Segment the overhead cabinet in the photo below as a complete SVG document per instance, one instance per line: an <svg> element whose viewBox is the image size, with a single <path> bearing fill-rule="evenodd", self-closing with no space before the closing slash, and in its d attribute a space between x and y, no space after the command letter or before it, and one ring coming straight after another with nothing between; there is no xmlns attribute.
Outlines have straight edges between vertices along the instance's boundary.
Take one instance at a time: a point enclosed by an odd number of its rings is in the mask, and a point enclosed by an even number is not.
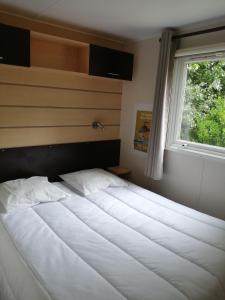
<svg viewBox="0 0 225 300"><path fill-rule="evenodd" d="M0 24L0 63L5 64L24 66L30 66L30 31L15 27L2 24Z"/></svg>
<svg viewBox="0 0 225 300"><path fill-rule="evenodd" d="M6 25L0 24L0 63L22 66L40 67L43 68L69 71L97 76L106 77L115 79L132 80L133 64L133 54L120 51L95 45L76 41L64 38L22 29Z"/></svg>
<svg viewBox="0 0 225 300"><path fill-rule="evenodd" d="M132 80L133 66L133 54L129 53L108 48L98 46L90 44L89 68L89 74L92 75L106 77L113 78L117 79Z"/></svg>

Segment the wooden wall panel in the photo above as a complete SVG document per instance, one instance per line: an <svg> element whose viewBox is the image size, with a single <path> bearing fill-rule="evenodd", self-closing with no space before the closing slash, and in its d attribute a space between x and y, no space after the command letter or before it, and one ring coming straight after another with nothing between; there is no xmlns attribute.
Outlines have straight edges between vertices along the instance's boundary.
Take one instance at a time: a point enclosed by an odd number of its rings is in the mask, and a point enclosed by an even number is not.
<svg viewBox="0 0 225 300"><path fill-rule="evenodd" d="M116 110L108 111L110 110L84 109L70 109L46 108L4 107L0 107L0 127L19 127L58 126L76 126L87 125L92 126L93 121L97 121L101 122L105 125L120 125L120 111Z"/></svg>
<svg viewBox="0 0 225 300"><path fill-rule="evenodd" d="M0 65L0 83L7 83L25 85L36 86L49 87L70 89L90 91L97 91L113 93L122 93L122 81L120 80L110 79L92 76L80 73L79 74L67 71L55 70L41 68L35 67L27 68L14 66L4 65Z"/></svg>
<svg viewBox="0 0 225 300"><path fill-rule="evenodd" d="M45 52L39 40L39 34L47 34L53 36L53 40L47 45L50 50L45 57L45 62L40 61L38 57L31 57L32 62L35 66L28 68L4 65L0 65L0 148L4 148L51 144L118 139L119 131L122 85L122 81L90 76L86 74L70 72L74 70L88 73L88 44L92 43L98 45L123 50L126 42L109 37L105 37L97 34L64 27L56 24L51 24L12 14L0 10L0 19L1 23L28 29L36 33L32 35L32 43L36 43L35 48ZM90 126L93 121L99 121L106 125L105 130L96 130ZM55 43L55 37L68 40L65 45L59 43L56 48L51 45ZM42 64L49 67L56 66L56 61L58 64L57 68L71 70L67 71L41 68ZM63 60L59 61L60 51L66 51ZM77 50L72 47L75 40L80 44ZM71 64L71 57L80 57Z"/></svg>
<svg viewBox="0 0 225 300"><path fill-rule="evenodd" d="M85 75L81 75L66 71L59 71L32 67L27 68L12 66L0 65L0 148L20 147L25 146L54 144L119 139L120 110L121 104L122 82L118 80L107 79ZM105 125L105 129L93 129L91 125L93 121L100 121Z"/></svg>
<svg viewBox="0 0 225 300"><path fill-rule="evenodd" d="M23 128L8 128L0 129L0 148L7 148L29 146L42 145L55 144L68 143L90 141L111 140L119 138L119 126L108 126L101 130L95 130L88 126L82 126L80 127L63 127Z"/></svg>
<svg viewBox="0 0 225 300"><path fill-rule="evenodd" d="M24 106L49 107L86 108L118 109L118 111L121 107L121 94L115 93L96 92L88 91L55 88L28 86L25 85L3 84L0 83L0 105L15 106Z"/></svg>
<svg viewBox="0 0 225 300"><path fill-rule="evenodd" d="M0 22L6 24L19 27L46 34L53 35L60 37L78 41L86 43L91 43L102 46L114 48L119 50L123 50L128 40L122 40L115 37L104 36L97 33L86 32L82 29L78 28L71 28L63 26L59 24L49 23L37 20L34 20L31 18L21 16L1 10L0 13Z"/></svg>

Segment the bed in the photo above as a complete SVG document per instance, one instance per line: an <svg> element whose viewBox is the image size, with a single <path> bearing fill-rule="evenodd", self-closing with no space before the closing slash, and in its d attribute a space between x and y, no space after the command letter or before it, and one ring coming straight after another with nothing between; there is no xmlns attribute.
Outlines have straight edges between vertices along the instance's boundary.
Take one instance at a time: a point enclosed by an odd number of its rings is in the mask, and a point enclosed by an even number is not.
<svg viewBox="0 0 225 300"><path fill-rule="evenodd" d="M200 213L175 203L158 195L132 184L127 187L117 188L110 188L88 196L82 197L61 183L54 183L68 192L73 196L65 200L58 202L43 204L9 214L1 214L0 230L1 244L0 251L1 299L8 300L45 300L49 299L66 300L78 299L83 300L123 299L142 300L181 300L185 299L208 300L225 300L225 222Z"/></svg>
<svg viewBox="0 0 225 300"><path fill-rule="evenodd" d="M56 186L68 193L68 197L62 201L41 204L8 214L0 213L0 300L151 300L225 300L225 222L183 206L131 183L126 187L111 187L83 197L62 182L53 182ZM46 162L46 155L40 156L40 149L18 149L0 153L0 162L8 166L7 173L0 169L0 176L6 180L13 177L16 169L16 177L27 175L43 175L48 171L52 178L63 170L76 167L65 163L65 155L55 147L41 149L41 153L54 151L54 168L51 159ZM80 157L79 163L92 168L95 163L99 165L96 155L102 156L100 146L87 166L86 152L78 150L84 154L84 159ZM77 146L62 146L64 154L66 148L68 162L75 156ZM102 160L106 167L117 161L118 157L112 155ZM107 150L118 154L118 147L111 147L110 142ZM14 165L8 164L15 155L15 150L18 155ZM88 144L88 150L95 146ZM32 163L26 163L32 159Z"/></svg>

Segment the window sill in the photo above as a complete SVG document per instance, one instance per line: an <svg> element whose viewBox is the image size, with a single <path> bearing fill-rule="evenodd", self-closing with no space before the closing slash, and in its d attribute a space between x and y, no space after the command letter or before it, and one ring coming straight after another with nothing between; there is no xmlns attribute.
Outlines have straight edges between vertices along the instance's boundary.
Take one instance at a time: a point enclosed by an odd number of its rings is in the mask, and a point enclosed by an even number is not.
<svg viewBox="0 0 225 300"><path fill-rule="evenodd" d="M173 144L175 145L167 145L165 149L165 150L180 153L186 154L188 155L197 157L202 158L216 160L225 163L225 154L221 153L216 153L212 151L208 152L201 149L187 148L185 148L180 145Z"/></svg>

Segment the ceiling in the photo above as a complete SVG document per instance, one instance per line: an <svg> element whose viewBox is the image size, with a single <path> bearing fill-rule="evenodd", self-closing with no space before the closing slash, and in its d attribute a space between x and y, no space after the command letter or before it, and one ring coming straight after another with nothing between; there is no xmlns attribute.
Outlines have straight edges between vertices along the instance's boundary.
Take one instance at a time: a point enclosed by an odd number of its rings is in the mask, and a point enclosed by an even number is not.
<svg viewBox="0 0 225 300"><path fill-rule="evenodd" d="M178 28L201 22L214 22L218 17L220 21L225 14L225 0L0 0L0 8L9 11L19 13L37 20L56 21L64 25L77 26L112 35L134 40L139 40L146 39L157 34L165 27L173 27Z"/></svg>

